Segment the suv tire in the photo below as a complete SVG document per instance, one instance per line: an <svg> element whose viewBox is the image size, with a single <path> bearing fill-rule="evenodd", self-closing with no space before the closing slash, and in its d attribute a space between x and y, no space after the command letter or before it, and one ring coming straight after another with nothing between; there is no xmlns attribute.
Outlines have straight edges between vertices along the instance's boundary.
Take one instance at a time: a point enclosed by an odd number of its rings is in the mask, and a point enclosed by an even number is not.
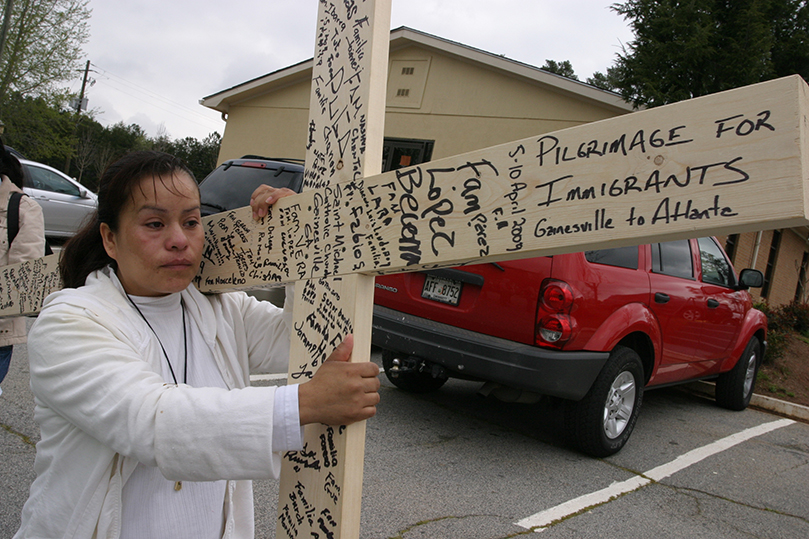
<svg viewBox="0 0 809 539"><path fill-rule="evenodd" d="M604 457L617 453L627 442L634 428L641 407L645 377L642 364L639 356L634 350L618 345L612 352L609 359L586 396L578 402L568 402L565 411L565 425L568 441L583 452L595 457Z"/></svg>
<svg viewBox="0 0 809 539"><path fill-rule="evenodd" d="M756 377L761 360L761 344L757 337L752 337L748 343L744 351L734 367L729 371L720 375L716 383L715 397L717 404L725 408L736 411L744 410L748 406L754 391Z"/></svg>

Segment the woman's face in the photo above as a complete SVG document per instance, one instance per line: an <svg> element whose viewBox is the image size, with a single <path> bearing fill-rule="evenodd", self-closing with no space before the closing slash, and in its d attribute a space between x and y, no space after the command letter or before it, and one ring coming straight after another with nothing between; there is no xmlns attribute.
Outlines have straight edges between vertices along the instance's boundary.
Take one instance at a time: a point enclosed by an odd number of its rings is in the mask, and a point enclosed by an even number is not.
<svg viewBox="0 0 809 539"><path fill-rule="evenodd" d="M199 193L193 179L183 172L177 172L172 177L144 178L139 186L133 190L133 195L120 215L117 232L113 232L107 224L101 223L101 233L106 251L117 263L117 275L127 293L136 296L160 296L184 290L196 275L200 264L204 240L204 233L201 222Z"/></svg>

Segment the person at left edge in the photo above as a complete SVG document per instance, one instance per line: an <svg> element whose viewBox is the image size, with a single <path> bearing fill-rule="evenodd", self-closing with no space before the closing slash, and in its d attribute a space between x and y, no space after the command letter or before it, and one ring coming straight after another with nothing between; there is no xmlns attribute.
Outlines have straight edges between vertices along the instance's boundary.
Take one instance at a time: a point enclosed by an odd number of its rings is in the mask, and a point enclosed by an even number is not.
<svg viewBox="0 0 809 539"><path fill-rule="evenodd" d="M8 151L0 140L0 218L0 266L14 264L42 257L45 249L44 220L41 208L35 201L26 196L22 196L19 201L19 211L18 232L10 246L8 242L8 216L9 200L13 192L22 193L23 181L23 171L19 160ZM0 320L0 384L4 380L9 368L14 345L26 343L26 321L24 317ZM0 396L3 390L0 386Z"/></svg>

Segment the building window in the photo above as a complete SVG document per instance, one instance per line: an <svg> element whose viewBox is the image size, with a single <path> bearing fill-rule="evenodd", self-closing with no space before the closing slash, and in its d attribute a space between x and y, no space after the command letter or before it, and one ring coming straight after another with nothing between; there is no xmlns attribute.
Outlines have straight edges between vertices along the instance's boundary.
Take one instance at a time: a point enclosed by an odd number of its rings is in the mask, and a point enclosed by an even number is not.
<svg viewBox="0 0 809 539"><path fill-rule="evenodd" d="M797 284L794 301L798 303L803 303L805 299L804 297L805 291L805 286L807 267L809 264L809 252L804 252L799 272L798 282Z"/></svg>
<svg viewBox="0 0 809 539"><path fill-rule="evenodd" d="M403 67L402 70L402 75L413 75L414 73L414 67Z"/></svg>
<svg viewBox="0 0 809 539"><path fill-rule="evenodd" d="M403 89L398 89L397 92L396 97L409 97L410 91L410 90L405 88Z"/></svg>
<svg viewBox="0 0 809 539"><path fill-rule="evenodd" d="M739 240L739 234L732 234L727 237L725 247L725 251L728 257L731 262L735 263L735 255Z"/></svg>
<svg viewBox="0 0 809 539"><path fill-rule="evenodd" d="M428 140L388 138L386 137L383 144L383 155L382 172L385 172L409 166L414 166L431 160L434 143L434 141Z"/></svg>
<svg viewBox="0 0 809 539"><path fill-rule="evenodd" d="M764 276L764 282L761 294L762 298L767 298L769 296L770 288L774 274L778 251L780 244L781 234L781 230L775 230L773 234L769 252L768 260Z"/></svg>

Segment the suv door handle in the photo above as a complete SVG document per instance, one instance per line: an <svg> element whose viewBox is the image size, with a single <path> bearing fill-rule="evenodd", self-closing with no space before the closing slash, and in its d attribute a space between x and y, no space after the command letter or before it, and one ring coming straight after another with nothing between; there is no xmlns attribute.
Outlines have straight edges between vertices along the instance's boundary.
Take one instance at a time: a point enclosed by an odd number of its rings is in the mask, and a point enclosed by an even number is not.
<svg viewBox="0 0 809 539"><path fill-rule="evenodd" d="M663 304L667 303L670 299L670 296L664 293L658 292L654 294L654 300L656 303Z"/></svg>
<svg viewBox="0 0 809 539"><path fill-rule="evenodd" d="M720 306L720 302L717 300L712 298L707 300L707 306L712 309L716 308Z"/></svg>

